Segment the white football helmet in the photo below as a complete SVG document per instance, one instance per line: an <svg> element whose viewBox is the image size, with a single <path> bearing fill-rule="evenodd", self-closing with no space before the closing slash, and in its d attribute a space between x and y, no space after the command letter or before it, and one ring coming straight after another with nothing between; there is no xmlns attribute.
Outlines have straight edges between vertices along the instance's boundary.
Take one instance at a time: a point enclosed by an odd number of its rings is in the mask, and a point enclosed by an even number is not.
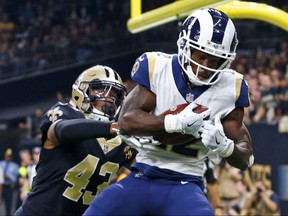
<svg viewBox="0 0 288 216"><path fill-rule="evenodd" d="M178 60L183 70L187 74L189 81L195 85L211 85L216 83L220 79L222 72L230 66L231 62L235 59L236 53L236 48L238 43L237 36L234 25L230 18L227 15L220 11L212 8L204 8L194 12L183 22L181 31L177 42L178 50ZM220 58L221 60L218 68L217 69L206 67L198 63L191 58L193 49L195 49ZM205 80L200 80L198 75L200 68L210 72L212 75ZM192 71L191 62L197 66L197 71Z"/></svg>
<svg viewBox="0 0 288 216"><path fill-rule="evenodd" d="M121 106L126 94L126 91L121 78L118 73L109 67L100 65L96 65L86 70L79 75L72 87L72 96L69 103L75 108L84 114L87 119L93 119L108 122L114 121L118 114L120 110ZM105 103L100 110L95 108L92 103L96 101L101 101ZM115 93L115 97L110 95L111 89ZM115 106L111 106L111 101L112 103Z"/></svg>

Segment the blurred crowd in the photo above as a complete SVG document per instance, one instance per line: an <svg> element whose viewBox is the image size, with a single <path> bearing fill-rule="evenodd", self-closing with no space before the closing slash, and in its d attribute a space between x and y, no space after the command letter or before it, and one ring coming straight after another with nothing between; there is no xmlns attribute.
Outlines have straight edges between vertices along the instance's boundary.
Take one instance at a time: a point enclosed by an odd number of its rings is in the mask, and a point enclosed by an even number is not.
<svg viewBox="0 0 288 216"><path fill-rule="evenodd" d="M219 165L215 165L214 170L215 176L217 177L217 181L218 191L221 202L221 215L237 216L241 215L242 216L270 215L279 216L281 215L280 202L279 196L276 192L271 189L271 182L265 180L260 178L252 182L247 181L246 175L241 171L231 166L223 158ZM208 193L209 196L209 190Z"/></svg>
<svg viewBox="0 0 288 216"><path fill-rule="evenodd" d="M22 203L31 189L32 185L33 178L36 174L36 165L39 159L40 150L40 146L35 146L32 148L21 148L18 153L14 153L11 148L7 148L4 154L4 159L0 161L0 184L2 190L0 190L1 196L0 209L1 207L1 215L13 215L15 211ZM17 162L14 158L18 156L20 157L20 162ZM1 179L2 175L3 179Z"/></svg>
<svg viewBox="0 0 288 216"><path fill-rule="evenodd" d="M126 31L126 22L129 16L129 0L123 1L112 0L106 1L90 1L86 0L78 1L74 0L68 1L43 0L35 1L31 0L23 1L19 0L13 1L2 0L0 4L0 79L30 72L34 72L61 65L67 63L83 62L89 57L105 53L115 44L115 40L125 43L128 31Z"/></svg>
<svg viewBox="0 0 288 216"><path fill-rule="evenodd" d="M115 0L100 0L96 1L82 0L40 0L36 1L30 0L23 1L19 0L12 1L4 0L0 0L0 80L22 74L34 73L62 65L75 64L80 64L96 56L102 56L109 53L114 53L134 43L139 47L142 42L138 37L146 37L147 41L157 43L165 40L174 41L178 35L176 26L158 27L159 31L151 31L146 34L133 35L127 31L126 23L130 16L130 0L119 1ZM239 31L240 42L249 41L253 43L253 38L257 37L256 43L263 43L269 46L263 38L270 38L269 45L274 46L273 37L281 41L281 31L270 26L268 31L265 31L267 26L259 26L258 31L250 33L255 25L247 25L247 21L243 27L244 31ZM270 52L257 53L257 62L249 62L253 65L258 66L266 67L268 56L270 62L270 54L274 54L273 60L277 66L279 60L283 59L285 53L275 53L276 50L270 48ZM158 0L156 1L142 1L142 7L143 13L144 11L174 2L171 0L164 1ZM288 5L286 1L277 1L269 0L268 3L287 11ZM251 54L243 53L245 57L252 59ZM252 65L244 65L247 73L247 67ZM160 38L159 32L164 32Z"/></svg>
<svg viewBox="0 0 288 216"><path fill-rule="evenodd" d="M255 123L266 123L270 125L274 125L280 123L279 128L279 132L288 132L287 127L288 127L286 117L288 114L288 42L287 40L280 43L273 52L268 52L262 49L255 50L255 52L252 56L238 55L233 63L232 68L244 75L249 85L251 103L250 107L246 109L245 122L248 125Z"/></svg>

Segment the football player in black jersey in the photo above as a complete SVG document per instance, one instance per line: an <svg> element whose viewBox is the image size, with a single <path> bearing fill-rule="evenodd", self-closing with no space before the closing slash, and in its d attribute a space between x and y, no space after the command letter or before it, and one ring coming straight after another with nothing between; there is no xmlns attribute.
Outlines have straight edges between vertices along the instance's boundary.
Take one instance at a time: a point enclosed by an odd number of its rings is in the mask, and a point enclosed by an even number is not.
<svg viewBox="0 0 288 216"><path fill-rule="evenodd" d="M129 166L134 159L137 151L132 148L121 141L117 134L118 127L116 119L126 93L120 76L112 68L105 66L97 65L88 69L81 73L75 82L72 87L72 97L68 103L57 103L44 115L41 123L42 139L42 147L40 155L40 159L36 169L37 174L33 181L32 189L20 208L16 211L15 215L82 215L94 197L98 195L110 182L113 176L122 165Z"/></svg>

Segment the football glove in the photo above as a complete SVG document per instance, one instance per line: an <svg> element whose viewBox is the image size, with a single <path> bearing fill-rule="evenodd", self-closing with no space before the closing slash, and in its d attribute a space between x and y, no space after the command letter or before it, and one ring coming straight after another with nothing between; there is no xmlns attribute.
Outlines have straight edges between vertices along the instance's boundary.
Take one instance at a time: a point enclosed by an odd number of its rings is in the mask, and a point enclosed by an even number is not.
<svg viewBox="0 0 288 216"><path fill-rule="evenodd" d="M119 134L120 139L130 146L134 148L140 148L144 146L145 145L160 145L161 143L156 140L152 139L153 138L149 139L149 137L145 138L147 137L128 136Z"/></svg>
<svg viewBox="0 0 288 216"><path fill-rule="evenodd" d="M214 120L214 125L210 120L204 121L203 125L199 131L201 132L202 143L220 156L223 157L228 157L233 153L234 147L234 141L226 137L225 133L224 132L222 124L221 125L220 115L217 115Z"/></svg>
<svg viewBox="0 0 288 216"><path fill-rule="evenodd" d="M172 114L166 115L164 121L164 125L166 132L170 133L174 133L176 132L180 133L193 135L196 138L200 138L199 130L201 127L203 123L203 119L210 115L210 111L209 109L201 113L196 113L192 111L192 110L198 106L198 105L194 103L190 103L184 110L179 113L174 115Z"/></svg>

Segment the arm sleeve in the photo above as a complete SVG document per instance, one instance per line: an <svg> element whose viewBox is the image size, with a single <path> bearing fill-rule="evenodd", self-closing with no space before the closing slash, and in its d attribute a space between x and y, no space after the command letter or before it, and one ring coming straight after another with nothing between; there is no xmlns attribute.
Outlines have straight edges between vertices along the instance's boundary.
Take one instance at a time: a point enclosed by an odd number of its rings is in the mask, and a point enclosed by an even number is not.
<svg viewBox="0 0 288 216"><path fill-rule="evenodd" d="M54 129L57 138L60 143L65 144L70 143L74 143L80 140L92 138L107 137L111 136L110 131L110 129L111 123L102 122L93 120L81 119L71 119L73 120L68 120L60 121L56 124Z"/></svg>

